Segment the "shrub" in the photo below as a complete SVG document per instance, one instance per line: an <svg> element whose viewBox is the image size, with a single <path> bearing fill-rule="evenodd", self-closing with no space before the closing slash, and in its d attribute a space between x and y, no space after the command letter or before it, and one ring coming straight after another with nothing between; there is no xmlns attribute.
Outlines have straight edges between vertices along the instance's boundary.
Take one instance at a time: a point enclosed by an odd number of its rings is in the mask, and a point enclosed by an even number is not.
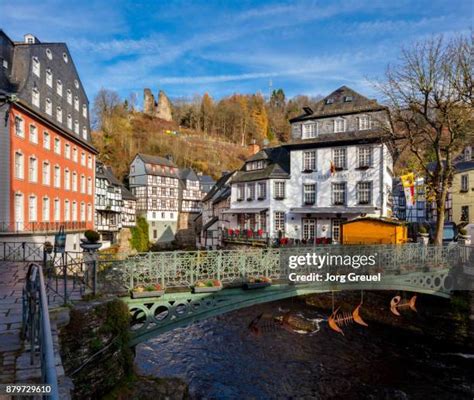
<svg viewBox="0 0 474 400"><path fill-rule="evenodd" d="M428 232L426 227L422 225L421 225L418 230L419 234L427 234Z"/></svg>
<svg viewBox="0 0 474 400"><path fill-rule="evenodd" d="M98 242L100 239L100 234L97 232L93 230L86 230L84 234L85 237L89 242L94 243Z"/></svg>
<svg viewBox="0 0 474 400"><path fill-rule="evenodd" d="M137 219L136 227L131 228L131 234L132 236L130 240L131 245L136 251L141 252L145 252L149 250L149 228L148 224L146 220L143 216L139 216Z"/></svg>

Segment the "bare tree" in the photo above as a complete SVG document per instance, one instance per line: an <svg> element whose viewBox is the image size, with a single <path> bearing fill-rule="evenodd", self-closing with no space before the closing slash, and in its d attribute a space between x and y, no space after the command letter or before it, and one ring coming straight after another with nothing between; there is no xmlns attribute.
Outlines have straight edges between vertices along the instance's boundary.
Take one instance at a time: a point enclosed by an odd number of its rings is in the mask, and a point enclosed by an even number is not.
<svg viewBox="0 0 474 400"><path fill-rule="evenodd" d="M455 172L454 159L465 143L473 138L473 112L472 97L473 89L471 56L473 35L469 37L461 36L447 41L441 37L435 37L415 44L411 47L402 49L400 60L397 64L387 68L384 82L376 84L385 96L391 110L393 125L393 138L398 146L407 146L413 155L426 177L426 186L430 197L436 203L437 217L434 243L438 245L442 244L446 200Z"/></svg>

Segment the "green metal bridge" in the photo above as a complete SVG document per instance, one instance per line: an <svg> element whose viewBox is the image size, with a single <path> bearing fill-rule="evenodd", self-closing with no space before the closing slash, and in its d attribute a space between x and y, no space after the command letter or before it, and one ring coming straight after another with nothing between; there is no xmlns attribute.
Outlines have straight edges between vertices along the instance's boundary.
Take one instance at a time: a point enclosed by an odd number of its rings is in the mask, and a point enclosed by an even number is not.
<svg viewBox="0 0 474 400"><path fill-rule="evenodd" d="M131 345L135 345L170 330L204 319L254 305L296 296L344 290L383 290L410 291L449 298L454 287L458 285L459 276L452 272L474 267L474 248L456 245L450 246L425 246L417 244L402 245L350 246L325 246L275 249L255 249L150 253L127 256L102 257L99 262L100 269L99 278L101 290L116 293L121 290L126 295L121 299L127 303L132 317L131 336ZM375 264L357 271L350 265L337 268L337 275L343 275L355 271L357 275L380 274L381 278L379 282L313 282L309 283L289 282L288 274L296 270L300 276L318 271L315 266L307 265L293 269L289 268L288 257L307 253L338 257L375 255ZM158 284L167 291L160 297L130 298L130 292L134 287ZM221 291L210 293L192 293L191 288L197 281L214 279L221 281L224 287ZM242 285L253 277L269 277L273 283L269 288L243 291Z"/></svg>

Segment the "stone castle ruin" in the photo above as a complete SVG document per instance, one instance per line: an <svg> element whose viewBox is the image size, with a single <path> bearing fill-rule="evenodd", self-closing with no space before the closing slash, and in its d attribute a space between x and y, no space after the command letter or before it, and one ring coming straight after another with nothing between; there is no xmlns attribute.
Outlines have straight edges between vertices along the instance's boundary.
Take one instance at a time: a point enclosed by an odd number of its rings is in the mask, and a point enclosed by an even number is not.
<svg viewBox="0 0 474 400"><path fill-rule="evenodd" d="M162 90L159 91L158 96L158 101L155 101L155 98L151 90L145 87L144 92L144 112L149 115L168 121L172 121L172 114L171 103L167 96Z"/></svg>

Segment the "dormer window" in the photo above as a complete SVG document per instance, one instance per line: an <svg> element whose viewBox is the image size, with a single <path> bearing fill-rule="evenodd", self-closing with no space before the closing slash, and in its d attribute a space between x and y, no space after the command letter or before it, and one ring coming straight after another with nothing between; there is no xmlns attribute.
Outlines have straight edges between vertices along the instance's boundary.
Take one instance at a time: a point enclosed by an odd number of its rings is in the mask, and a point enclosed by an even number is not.
<svg viewBox="0 0 474 400"><path fill-rule="evenodd" d="M68 56L64 51L63 55L63 59L65 63L68 63Z"/></svg>
<svg viewBox="0 0 474 400"><path fill-rule="evenodd" d="M33 57L32 60L32 71L36 76L40 77L40 62L38 57Z"/></svg>
<svg viewBox="0 0 474 400"><path fill-rule="evenodd" d="M366 130L370 129L371 125L371 119L369 116L365 115L366 116L360 116L358 119L358 129L361 130Z"/></svg>
<svg viewBox="0 0 474 400"><path fill-rule="evenodd" d="M52 88L53 84L53 75L51 69L48 68L46 71L46 84L50 87Z"/></svg>
<svg viewBox="0 0 474 400"><path fill-rule="evenodd" d="M46 54L49 60L52 60L52 52L48 47L46 50Z"/></svg>
<svg viewBox="0 0 474 400"><path fill-rule="evenodd" d="M56 112L56 117L58 122L62 123L62 108L59 106L58 105Z"/></svg>
<svg viewBox="0 0 474 400"><path fill-rule="evenodd" d="M67 119L67 125L68 129L71 129L72 131L72 118L71 114L68 114Z"/></svg>
<svg viewBox="0 0 474 400"><path fill-rule="evenodd" d="M82 131L82 135L83 139L87 140L87 130L86 126L83 126Z"/></svg>
<svg viewBox="0 0 474 400"><path fill-rule="evenodd" d="M74 86L78 89L79 87L79 83L75 78L74 82Z"/></svg>
<svg viewBox="0 0 474 400"><path fill-rule="evenodd" d="M265 168L265 161L261 160L257 161L254 161L248 162L246 166L246 170L249 171L257 170Z"/></svg>
<svg viewBox="0 0 474 400"><path fill-rule="evenodd" d="M334 120L334 131L335 133L340 132L344 132L346 129L346 123L345 119L341 118L339 118Z"/></svg>
<svg viewBox="0 0 474 400"><path fill-rule="evenodd" d="M82 107L82 113L84 118L87 118L87 108L86 104L83 104Z"/></svg>
<svg viewBox="0 0 474 400"><path fill-rule="evenodd" d="M67 89L67 102L72 105L72 91L69 89Z"/></svg>
<svg viewBox="0 0 474 400"><path fill-rule="evenodd" d="M353 101L353 97L351 96L345 96L344 98L344 102L351 102Z"/></svg>
<svg viewBox="0 0 474 400"><path fill-rule="evenodd" d="M464 154L465 161L469 161L474 160L474 158L472 148L471 146L467 146L465 149Z"/></svg>
<svg viewBox="0 0 474 400"><path fill-rule="evenodd" d="M75 120L74 123L74 132L77 134L79 134L79 124L78 120Z"/></svg>
<svg viewBox="0 0 474 400"><path fill-rule="evenodd" d="M75 96L74 99L74 107L76 111L79 111L79 101L78 96Z"/></svg>
<svg viewBox="0 0 474 400"><path fill-rule="evenodd" d="M48 115L52 115L52 104L51 99L47 98L45 104L45 111Z"/></svg>
<svg viewBox="0 0 474 400"><path fill-rule="evenodd" d="M335 101L331 98L327 98L329 99L326 99L325 104L330 105L328 104L333 104L334 102Z"/></svg>
<svg viewBox="0 0 474 400"><path fill-rule="evenodd" d="M40 107L40 93L37 87L34 87L32 90L32 104L37 107Z"/></svg>
<svg viewBox="0 0 474 400"><path fill-rule="evenodd" d="M63 88L61 80L58 79L57 82L57 94L60 96L64 95L63 94Z"/></svg>
<svg viewBox="0 0 474 400"><path fill-rule="evenodd" d="M310 122L311 123L307 123L303 124L302 129L302 138L305 139L316 138L319 132L319 127L318 123Z"/></svg>

